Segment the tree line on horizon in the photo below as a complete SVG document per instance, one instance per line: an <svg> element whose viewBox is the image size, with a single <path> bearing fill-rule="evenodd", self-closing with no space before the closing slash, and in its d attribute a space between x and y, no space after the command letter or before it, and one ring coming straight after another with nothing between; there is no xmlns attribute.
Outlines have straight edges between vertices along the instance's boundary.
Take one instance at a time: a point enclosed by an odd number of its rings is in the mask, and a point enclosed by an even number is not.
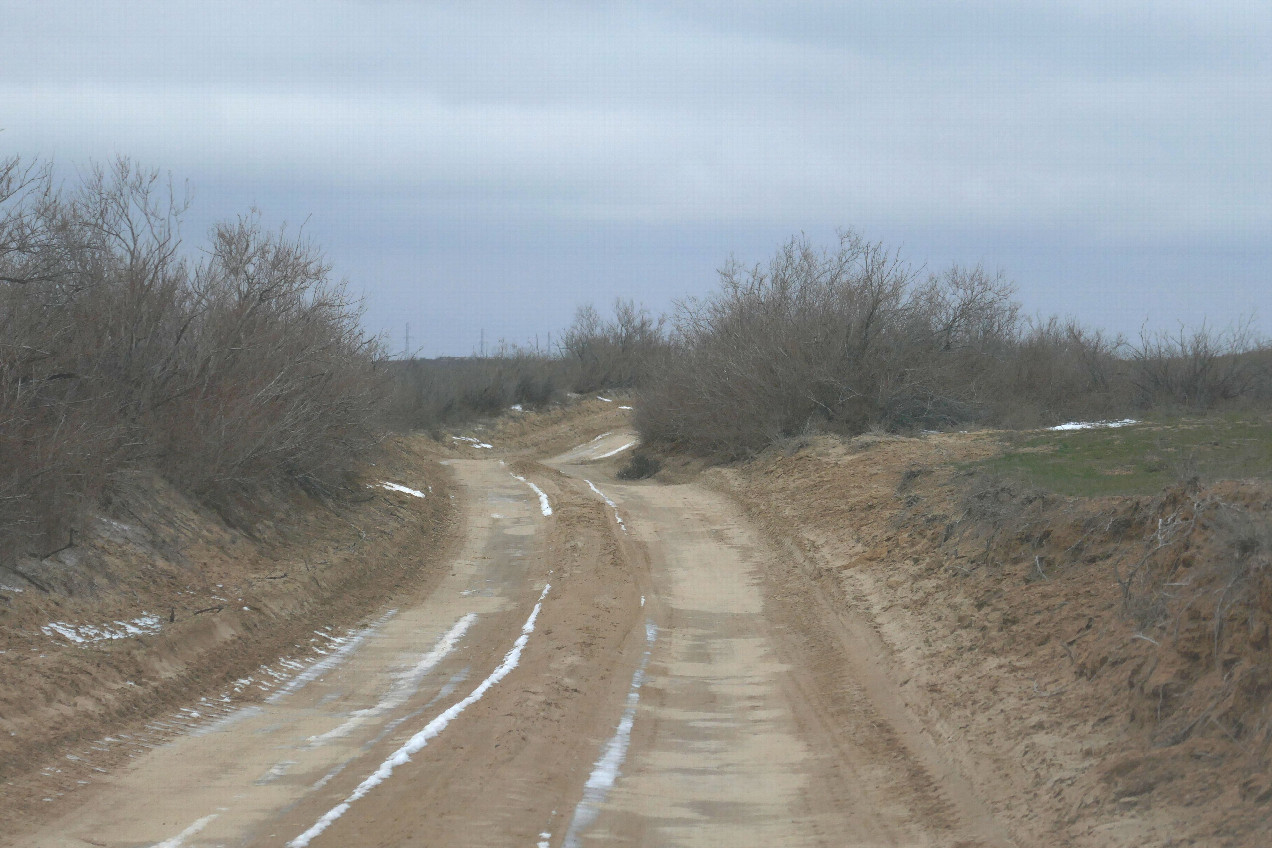
<svg viewBox="0 0 1272 848"><path fill-rule="evenodd" d="M395 360L361 326L361 305L333 275L319 248L300 234L266 229L256 210L213 226L194 251L184 244L180 227L187 205L159 175L124 158L89 169L71 189L62 187L49 164L0 159L0 565L57 548L88 508L150 473L231 519L251 523L254 506L294 489L324 496L346 491L365 458L390 431L431 431L520 408L543 408L575 395L622 389L636 396L635 424L647 448L731 461L803 433L911 432L972 426L1030 427L1078 417L1120 417L1157 409L1207 410L1272 401L1272 348L1246 324L1221 332L1208 327L1142 336L1136 343L1067 321L1026 319L1009 280L981 268L954 267L923 277L895 252L848 231L826 250L792 238L765 264L725 263L713 293L683 300L670 316L656 316L629 300L617 300L610 317L584 305L550 352L504 345L483 357Z"/></svg>
<svg viewBox="0 0 1272 848"><path fill-rule="evenodd" d="M635 424L646 446L726 460L752 455L775 442L805 433L915 432L972 426L1032 427L1080 418L1119 418L1157 410L1196 411L1272 402L1272 348L1247 322L1222 331L1203 325L1173 333L1146 331L1135 341L1084 326L1074 319L1028 317L1004 274L957 266L922 276L894 251L848 230L831 248L819 249L801 237L786 242L768 263L745 266L731 259L720 269L717 289L703 297L682 299L671 316L654 316L628 299L616 301L611 319L584 305L554 351L546 353L505 345L489 357L394 362L394 420L402 429L427 428L500 413L512 406L541 407L574 394L625 388L637 396Z"/></svg>

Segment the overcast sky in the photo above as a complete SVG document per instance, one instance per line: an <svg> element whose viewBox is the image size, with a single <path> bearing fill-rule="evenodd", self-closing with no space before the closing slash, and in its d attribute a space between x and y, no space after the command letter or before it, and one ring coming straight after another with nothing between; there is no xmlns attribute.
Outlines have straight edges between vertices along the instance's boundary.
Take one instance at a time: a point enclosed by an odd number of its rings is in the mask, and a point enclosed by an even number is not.
<svg viewBox="0 0 1272 848"><path fill-rule="evenodd" d="M260 206L269 222L301 223L367 303L366 326L401 350L405 322L421 355L468 354L485 338L529 343L565 328L579 304L630 297L660 312L681 296L709 291L725 258L762 261L794 233L828 244L842 227L899 248L912 263L935 271L955 262L1001 268L1017 282L1026 312L1067 315L1123 333L1206 320L1221 327L1250 314L1272 335L1272 4L1265 0L1054 0L1050 2L577 2L73 2L0 0L0 152L52 159L66 175L88 162L125 154L192 184L195 201L184 232L196 244L211 222Z"/></svg>

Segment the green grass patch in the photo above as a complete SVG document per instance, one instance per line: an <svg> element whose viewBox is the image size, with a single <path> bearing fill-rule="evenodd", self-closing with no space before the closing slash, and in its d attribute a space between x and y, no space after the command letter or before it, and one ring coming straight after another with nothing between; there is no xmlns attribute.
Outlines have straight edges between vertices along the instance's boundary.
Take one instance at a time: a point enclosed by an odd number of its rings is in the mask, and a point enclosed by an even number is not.
<svg viewBox="0 0 1272 848"><path fill-rule="evenodd" d="M1071 431L1029 431L1008 435L1006 451L1000 456L968 466L1000 475L1022 478L1034 486L1061 494L1077 496L1152 494L1171 484L1196 477L1205 483L1228 479L1272 478L1272 420L1247 416L1230 416L1201 419L1154 420L1124 427Z"/></svg>

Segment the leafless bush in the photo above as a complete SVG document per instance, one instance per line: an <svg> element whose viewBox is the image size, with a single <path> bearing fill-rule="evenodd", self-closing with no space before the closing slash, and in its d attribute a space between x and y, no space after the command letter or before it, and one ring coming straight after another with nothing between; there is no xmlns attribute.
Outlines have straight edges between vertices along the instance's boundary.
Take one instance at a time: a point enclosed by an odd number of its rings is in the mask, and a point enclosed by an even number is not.
<svg viewBox="0 0 1272 848"><path fill-rule="evenodd" d="M643 392L636 420L646 441L681 447L700 454L733 457L755 451L774 441L817 426L852 434L875 426L896 429L946 425L977 416L982 406L980 392L999 358L1010 350L1017 314L1009 282L980 268L956 268L918 284L913 271L892 251L846 232L834 251L817 251L805 240L795 239L785 245L767 267L745 268L732 261L721 270L721 288L711 297L683 302L675 322L673 361Z"/></svg>
<svg viewBox="0 0 1272 848"><path fill-rule="evenodd" d="M982 268L953 267L923 280L893 252L847 231L833 250L817 251L804 238L788 241L767 266L744 267L732 260L720 270L720 286L712 295L680 303L664 357L643 389L635 421L646 441L718 458L737 458L811 429L856 434L872 428L894 431L942 428L971 423L1032 427L1075 418L1127 416L1160 406L1211 409L1231 403L1272 402L1272 346L1254 336L1249 323L1222 334L1205 327L1176 335L1144 334L1138 346L1073 321L1022 319L1011 282ZM579 314L581 326L594 327L599 319L593 312Z"/></svg>
<svg viewBox="0 0 1272 848"><path fill-rule="evenodd" d="M432 430L442 425L499 415L515 404L527 409L541 408L564 399L568 391L584 393L635 386L667 359L668 343L661 320L629 301L617 300L613 320L607 320L590 304L580 308L571 327L564 333L557 356L504 343L492 356L386 362L392 380L389 425L398 430Z"/></svg>
<svg viewBox="0 0 1272 848"><path fill-rule="evenodd" d="M1182 325L1176 334L1142 332L1139 345L1131 350L1131 382L1141 406L1169 405L1187 409L1210 409L1226 402L1256 394L1266 398L1269 393L1269 359L1272 349L1266 341L1256 337L1251 322L1247 321L1226 331L1217 331L1205 325L1189 333Z"/></svg>
<svg viewBox="0 0 1272 848"><path fill-rule="evenodd" d="M380 349L360 328L360 306L348 297L344 284L330 282L330 270L319 252L304 239L262 230L258 216L253 215L216 227L205 259L193 270L191 286L196 309L188 317L188 342L180 350L180 382L151 406L160 423L162 468L200 493L248 491L283 474L312 488L325 489L340 485L355 458L378 438L373 423L384 395L383 368L374 364Z"/></svg>
<svg viewBox="0 0 1272 848"><path fill-rule="evenodd" d="M1026 322L1010 347L999 359L996 377L988 401L991 421L1013 427L1026 427L1078 418L1096 420L1131 415L1134 400L1126 389L1127 367L1121 355L1126 350L1124 338L1085 328L1072 320L1053 319Z"/></svg>
<svg viewBox="0 0 1272 848"><path fill-rule="evenodd" d="M329 269L312 244L262 230L257 215L217 227L203 259L194 262L182 252L179 223L187 204L155 173L121 159L107 167L94 167L72 192L57 189L50 169L25 166L16 158L0 165L0 533L7 556L36 552L66 530L105 487L138 469L155 468L214 504L290 479L321 490L340 483L358 452L378 437L374 424L380 396L375 347L358 328L359 309L329 277Z"/></svg>
<svg viewBox="0 0 1272 848"><path fill-rule="evenodd" d="M655 457L640 450L633 452L629 460L617 473L617 478L625 480L634 480L645 479L653 476L661 470L661 462Z"/></svg>
<svg viewBox="0 0 1272 848"><path fill-rule="evenodd" d="M516 403L527 409L540 409L563 399L573 371L572 364L564 360L504 346L493 357L416 359L384 363L391 380L388 422L390 427L399 431L432 430L441 426L504 413Z"/></svg>
<svg viewBox="0 0 1272 848"><path fill-rule="evenodd" d="M615 302L613 320L607 322L591 304L580 307L572 325L564 335L561 345L562 355L572 366L572 387L575 392L584 393L606 389L629 388L638 384L665 356L667 341L663 329L663 318L653 318L644 308L638 308L633 302L620 299Z"/></svg>

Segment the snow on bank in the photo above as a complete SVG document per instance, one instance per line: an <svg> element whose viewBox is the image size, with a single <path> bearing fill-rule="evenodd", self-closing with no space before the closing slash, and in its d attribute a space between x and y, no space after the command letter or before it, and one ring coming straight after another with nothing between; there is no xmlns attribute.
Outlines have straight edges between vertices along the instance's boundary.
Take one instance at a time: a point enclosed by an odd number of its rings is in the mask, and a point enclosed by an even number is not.
<svg viewBox="0 0 1272 848"><path fill-rule="evenodd" d="M548 498L544 492L536 485L523 477L510 472L511 476L527 485L537 493L540 503L542 513L545 517L553 515L553 511Z"/></svg>
<svg viewBox="0 0 1272 848"><path fill-rule="evenodd" d="M334 807L325 814L310 828L287 844L287 848L304 848L348 810L352 803L366 796L371 790L390 777L395 768L410 761L411 755L417 753L444 730L450 722L509 674L518 664L523 650L533 630L544 599L551 588L549 583L544 588L513 646L496 669L464 699L456 703L430 722L389 757L350 794L347 799Z"/></svg>
<svg viewBox="0 0 1272 848"><path fill-rule="evenodd" d="M398 484L386 481L379 484L384 489L403 493L411 495L415 497L422 498L426 497L422 491Z"/></svg>
<svg viewBox="0 0 1272 848"><path fill-rule="evenodd" d="M584 479L590 488L603 499L605 503L613 509L616 520L625 533L627 529L615 503L592 483L592 481Z"/></svg>
<svg viewBox="0 0 1272 848"><path fill-rule="evenodd" d="M1070 422L1047 428L1048 431L1071 431L1091 429L1112 428L1117 428L1141 423L1137 420L1133 419L1123 419L1115 421L1089 422Z"/></svg>
<svg viewBox="0 0 1272 848"><path fill-rule="evenodd" d="M600 396L597 396L597 400L609 403L611 403L614 401L611 399Z"/></svg>
<svg viewBox="0 0 1272 848"><path fill-rule="evenodd" d="M597 459L605 459L627 450L637 444L635 440L597 457Z"/></svg>
<svg viewBox="0 0 1272 848"><path fill-rule="evenodd" d="M162 627L162 620L157 616L143 612L142 616L128 621L116 621L99 625L73 625L66 622L52 622L41 627L42 632L51 637L55 634L60 635L73 643L88 643L118 639L158 632Z"/></svg>
<svg viewBox="0 0 1272 848"><path fill-rule="evenodd" d="M581 845L581 834L595 822L599 815L600 808L617 779L628 749L639 700L640 689L645 677L646 670L657 635L657 627L652 622L646 621L646 648L640 664L633 676L627 697L625 708L615 732L604 748L585 784L583 796L576 808L563 842L564 848L570 848Z"/></svg>
<svg viewBox="0 0 1272 848"><path fill-rule="evenodd" d="M470 443L474 448L483 449L489 449L494 448L492 444L482 442L475 438L470 437L452 436L453 440Z"/></svg>

